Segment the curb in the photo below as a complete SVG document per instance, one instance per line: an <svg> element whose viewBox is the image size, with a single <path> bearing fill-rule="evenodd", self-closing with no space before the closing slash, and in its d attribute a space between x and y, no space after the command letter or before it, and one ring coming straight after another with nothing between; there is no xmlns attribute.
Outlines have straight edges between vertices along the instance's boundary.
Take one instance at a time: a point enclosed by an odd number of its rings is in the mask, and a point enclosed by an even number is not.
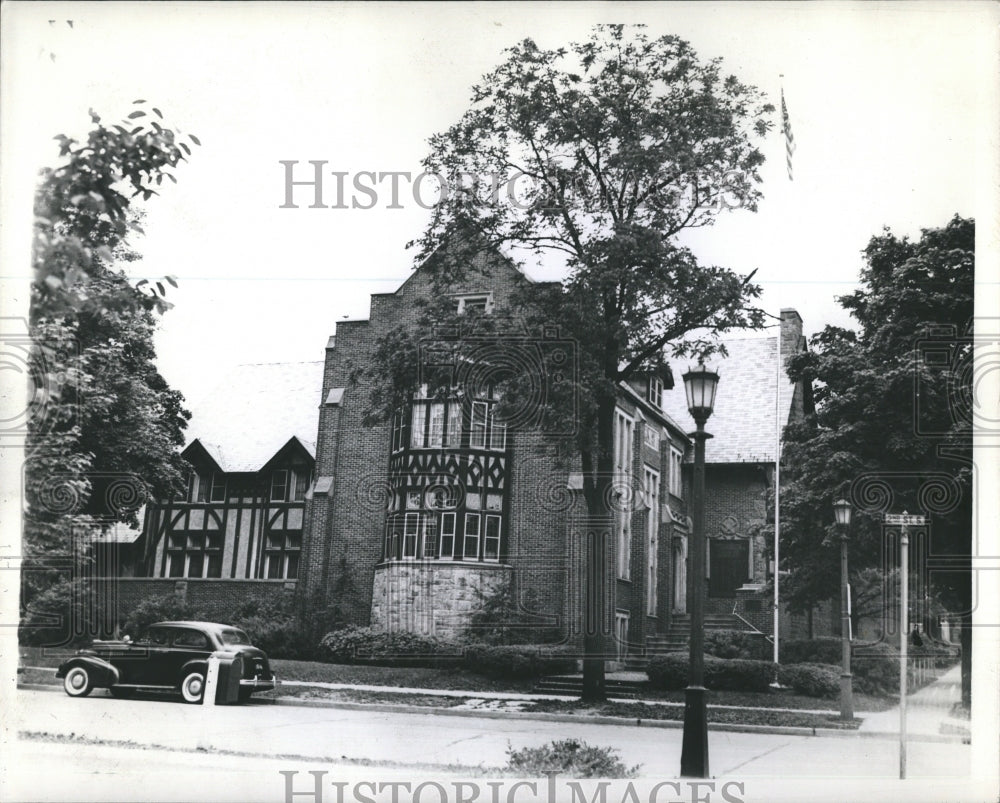
<svg viewBox="0 0 1000 803"><path fill-rule="evenodd" d="M636 719L606 716L580 716L569 714L461 709L391 703L361 703L341 701L307 700L291 697L252 700L252 705L259 706L269 705L365 711L383 711L397 713L488 719L510 719L668 729L683 729L683 721L667 720ZM863 738L897 740L899 736L898 732L816 728L797 726L776 726L730 723L709 723L709 731L834 738ZM907 742L970 744L971 738L958 735L914 734L910 733ZM62 688L52 685L19 683L17 689L57 692Z"/></svg>

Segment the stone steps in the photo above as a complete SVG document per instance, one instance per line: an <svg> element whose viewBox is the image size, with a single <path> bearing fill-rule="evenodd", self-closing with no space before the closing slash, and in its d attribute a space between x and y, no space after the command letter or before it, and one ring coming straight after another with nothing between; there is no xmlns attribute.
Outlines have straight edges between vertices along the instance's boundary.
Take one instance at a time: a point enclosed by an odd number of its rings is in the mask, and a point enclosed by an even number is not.
<svg viewBox="0 0 1000 803"><path fill-rule="evenodd" d="M583 685L583 675L544 676L537 684L533 691L537 693L576 696L582 695ZM608 697L627 699L638 699L643 687L641 682L606 678L605 683L605 689Z"/></svg>

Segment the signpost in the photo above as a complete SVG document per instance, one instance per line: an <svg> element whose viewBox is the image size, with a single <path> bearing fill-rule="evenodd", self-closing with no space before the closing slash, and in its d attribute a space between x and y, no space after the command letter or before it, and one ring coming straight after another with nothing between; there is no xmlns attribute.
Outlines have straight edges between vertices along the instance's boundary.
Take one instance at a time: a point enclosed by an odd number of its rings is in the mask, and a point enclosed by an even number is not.
<svg viewBox="0 0 1000 803"><path fill-rule="evenodd" d="M900 693L900 779L906 779L906 718L907 674L907 654L909 629L908 616L908 566L909 526L924 526L927 520L921 515L910 515L905 511L901 514L884 514L884 524L901 526L900 549L901 604L900 613L900 677L899 681Z"/></svg>

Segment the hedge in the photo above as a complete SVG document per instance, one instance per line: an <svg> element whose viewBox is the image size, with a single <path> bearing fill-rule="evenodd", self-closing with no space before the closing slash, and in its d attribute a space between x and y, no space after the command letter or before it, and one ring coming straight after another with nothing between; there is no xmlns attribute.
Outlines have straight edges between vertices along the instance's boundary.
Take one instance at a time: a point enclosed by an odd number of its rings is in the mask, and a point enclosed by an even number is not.
<svg viewBox="0 0 1000 803"><path fill-rule="evenodd" d="M536 677L543 675L575 672L577 665L575 654L558 648L549 648L530 645L470 645L465 648L463 664L466 669L479 674L508 679L522 679Z"/></svg>
<svg viewBox="0 0 1000 803"><path fill-rule="evenodd" d="M327 634L320 643L324 660L335 663L445 668L459 666L478 674L510 679L524 679L549 674L574 672L577 666L575 653L561 648L530 645L492 645L477 643L465 644L407 632L387 632L370 628L350 626Z"/></svg>
<svg viewBox="0 0 1000 803"><path fill-rule="evenodd" d="M868 644L853 642L851 653L851 669L854 689L862 693L877 695L899 694L899 669L898 646L895 642L882 641ZM839 638L819 638L818 639L783 642L781 652L783 665L821 664L839 667L842 660L842 644ZM931 659L932 665L939 668L952 664L958 657L958 648L926 637L921 647L910 646L908 653L910 659ZM925 676L925 682L930 680L930 676Z"/></svg>
<svg viewBox="0 0 1000 803"><path fill-rule="evenodd" d="M710 629L705 631L704 638L704 653L720 658L735 659L766 660L770 657L770 644L763 635L752 631L734 630L720 630Z"/></svg>
<svg viewBox="0 0 1000 803"><path fill-rule="evenodd" d="M840 665L842 645L840 638L828 637L822 637L813 639L784 640L780 641L780 664L796 664L807 663Z"/></svg>
<svg viewBox="0 0 1000 803"><path fill-rule="evenodd" d="M840 687L840 671L828 664L812 663L799 663L801 664L780 665L778 673L778 680L781 685L790 687L797 693L812 697L831 698L838 696Z"/></svg>
<svg viewBox="0 0 1000 803"><path fill-rule="evenodd" d="M772 662L740 659L722 659L711 656L704 656L704 679L706 688L714 690L745 691L768 691L770 684L774 678L774 666ZM689 670L688 655L669 654L651 657L647 665L647 674L651 683L658 688L669 690L680 690L688 685Z"/></svg>
<svg viewBox="0 0 1000 803"><path fill-rule="evenodd" d="M367 627L350 626L330 633L323 637L320 645L322 658L330 663L420 667L431 667L454 666L460 662L461 648L454 643L405 631L388 632Z"/></svg>

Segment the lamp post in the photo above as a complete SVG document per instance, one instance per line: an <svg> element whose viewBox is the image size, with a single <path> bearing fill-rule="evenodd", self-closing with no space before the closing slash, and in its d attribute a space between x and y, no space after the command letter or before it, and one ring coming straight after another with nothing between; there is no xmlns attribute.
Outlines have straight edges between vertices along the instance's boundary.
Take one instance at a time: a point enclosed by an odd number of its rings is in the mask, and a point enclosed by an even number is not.
<svg viewBox="0 0 1000 803"><path fill-rule="evenodd" d="M841 557L840 555L841 570L842 668L840 687L840 720L850 721L854 719L851 665L850 626L848 568L848 535L852 512L851 504L843 498L833 504L836 522L840 531Z"/></svg>
<svg viewBox="0 0 1000 803"><path fill-rule="evenodd" d="M685 777L709 778L709 760L707 730L707 718L704 683L704 657L703 652L704 634L705 558L704 515L705 441L712 435L705 432L704 425L712 413L719 379L718 373L708 370L700 360L697 368L691 368L683 377L689 411L696 423L697 431L691 434L695 442L695 462L692 495L693 528L690 555L691 580L689 682L685 692L685 707L680 776Z"/></svg>

